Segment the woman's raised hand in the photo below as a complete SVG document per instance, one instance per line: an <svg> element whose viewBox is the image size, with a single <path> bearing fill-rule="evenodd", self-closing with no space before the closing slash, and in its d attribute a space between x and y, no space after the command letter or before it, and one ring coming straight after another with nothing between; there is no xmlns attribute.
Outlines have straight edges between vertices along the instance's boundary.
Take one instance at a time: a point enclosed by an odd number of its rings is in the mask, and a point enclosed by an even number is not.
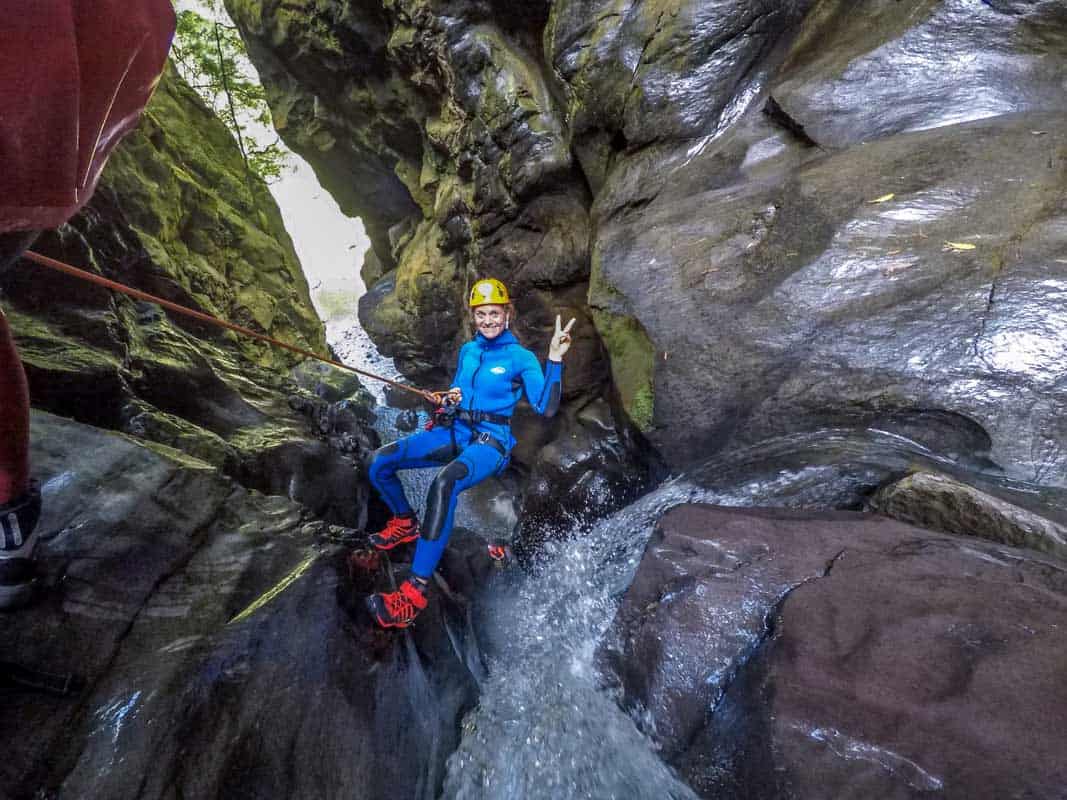
<svg viewBox="0 0 1067 800"><path fill-rule="evenodd" d="M572 342L572 338L570 332L576 320L573 318L567 323L565 327L561 326L561 316L557 315L555 323L555 331L550 344L549 353L549 360L559 362L561 362L563 357L569 349Z"/></svg>

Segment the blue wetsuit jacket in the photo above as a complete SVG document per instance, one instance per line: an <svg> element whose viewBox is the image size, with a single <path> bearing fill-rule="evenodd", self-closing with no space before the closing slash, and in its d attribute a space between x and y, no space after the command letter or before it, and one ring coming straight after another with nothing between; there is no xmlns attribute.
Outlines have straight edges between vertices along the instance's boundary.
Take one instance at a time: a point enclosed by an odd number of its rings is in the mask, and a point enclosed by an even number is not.
<svg viewBox="0 0 1067 800"><path fill-rule="evenodd" d="M412 509L396 473L401 470L448 464L438 474L431 485L412 571L421 578L431 575L445 548L452 529L457 497L461 492L502 471L507 466L510 451L515 443L509 424L485 420L472 422L457 418L450 427L435 427L389 444L375 452L369 464L369 478L394 514L410 513ZM562 363L549 361L544 373L535 355L520 344L509 330L492 339L487 339L480 334L461 348L456 373L451 386L462 390L461 410L510 417L524 392L531 405L540 415L553 416L558 409L561 395ZM484 441L486 436L492 437L493 443Z"/></svg>
<svg viewBox="0 0 1067 800"><path fill-rule="evenodd" d="M451 386L463 390L462 408L510 417L524 390L530 405L540 414L551 418L558 410L561 390L562 366L560 362L548 361L545 373L535 355L520 344L510 330L506 330L494 339L488 340L480 334L462 347L459 354L457 370ZM515 445L515 439L511 434L509 425L482 422L477 425L478 430L488 432L509 450Z"/></svg>

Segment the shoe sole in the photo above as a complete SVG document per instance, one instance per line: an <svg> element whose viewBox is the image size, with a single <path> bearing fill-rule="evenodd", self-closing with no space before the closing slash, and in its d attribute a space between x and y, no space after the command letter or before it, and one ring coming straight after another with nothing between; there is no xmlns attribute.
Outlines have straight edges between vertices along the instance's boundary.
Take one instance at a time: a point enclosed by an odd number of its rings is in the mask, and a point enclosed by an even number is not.
<svg viewBox="0 0 1067 800"><path fill-rule="evenodd" d="M413 624L414 620L406 623L400 623L388 622L381 617L377 604L374 601L374 595L366 597L365 604L369 612L379 626L385 629L393 628L402 629L409 627Z"/></svg>

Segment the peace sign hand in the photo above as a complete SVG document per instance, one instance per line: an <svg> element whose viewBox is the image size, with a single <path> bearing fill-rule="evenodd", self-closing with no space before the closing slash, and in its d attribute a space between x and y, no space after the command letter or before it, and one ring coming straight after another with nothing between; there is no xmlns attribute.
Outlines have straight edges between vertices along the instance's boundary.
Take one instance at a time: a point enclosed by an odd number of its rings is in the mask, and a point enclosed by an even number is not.
<svg viewBox="0 0 1067 800"><path fill-rule="evenodd" d="M561 362L563 357L569 349L572 342L572 338L570 332L576 321L573 317L563 328L561 325L561 317L557 315L555 323L555 331L549 347L549 360L557 362Z"/></svg>

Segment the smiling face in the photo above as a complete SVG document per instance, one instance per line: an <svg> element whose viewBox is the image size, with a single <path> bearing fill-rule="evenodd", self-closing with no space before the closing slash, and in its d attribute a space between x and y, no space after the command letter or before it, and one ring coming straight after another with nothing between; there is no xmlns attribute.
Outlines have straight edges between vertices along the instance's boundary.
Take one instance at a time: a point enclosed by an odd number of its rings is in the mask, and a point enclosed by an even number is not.
<svg viewBox="0 0 1067 800"><path fill-rule="evenodd" d="M493 339L500 335L507 327L508 307L501 305L484 305L476 307L473 311L473 317L476 329L487 339Z"/></svg>

